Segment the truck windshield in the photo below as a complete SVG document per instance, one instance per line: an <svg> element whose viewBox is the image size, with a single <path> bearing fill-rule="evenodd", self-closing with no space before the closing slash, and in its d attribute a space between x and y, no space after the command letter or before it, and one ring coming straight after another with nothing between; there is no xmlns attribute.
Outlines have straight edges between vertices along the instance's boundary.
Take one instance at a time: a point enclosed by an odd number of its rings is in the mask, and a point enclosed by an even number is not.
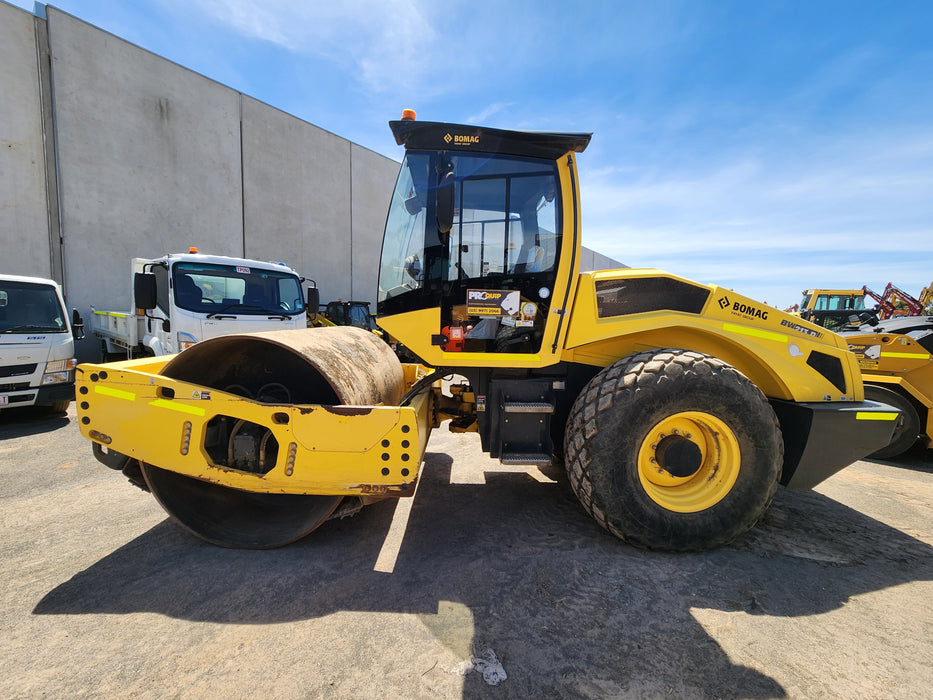
<svg viewBox="0 0 933 700"><path fill-rule="evenodd" d="M54 287L47 285L20 281L0 280L0 333L39 332L67 332L66 316Z"/></svg>
<svg viewBox="0 0 933 700"><path fill-rule="evenodd" d="M190 262L179 262L174 267L172 275L175 302L180 308L203 313L234 313L238 315L299 314L305 311L299 278L294 273L252 267Z"/></svg>

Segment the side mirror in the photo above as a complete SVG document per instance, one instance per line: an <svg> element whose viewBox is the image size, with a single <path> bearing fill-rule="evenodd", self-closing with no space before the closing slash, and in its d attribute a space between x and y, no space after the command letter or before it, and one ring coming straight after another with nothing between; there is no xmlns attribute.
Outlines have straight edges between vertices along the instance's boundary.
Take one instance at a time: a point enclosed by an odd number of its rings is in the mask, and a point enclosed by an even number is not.
<svg viewBox="0 0 933 700"><path fill-rule="evenodd" d="M413 195L405 200L405 207L408 213L413 216L417 215L424 207L426 198L423 192L415 192Z"/></svg>
<svg viewBox="0 0 933 700"><path fill-rule="evenodd" d="M454 173L451 171L444 174L439 183L436 195L436 217L438 230L440 234L448 234L452 228L454 216Z"/></svg>
<svg viewBox="0 0 933 700"><path fill-rule="evenodd" d="M73 307L72 320L72 332L75 340L81 340L85 338L85 335L83 319L77 309Z"/></svg>
<svg viewBox="0 0 933 700"><path fill-rule="evenodd" d="M420 260L417 254L415 254L405 259L404 268L407 274L414 280L418 281L422 270Z"/></svg>
<svg viewBox="0 0 933 700"><path fill-rule="evenodd" d="M156 290L156 278L154 274L148 273L135 273L134 278L134 301L136 309L153 310L156 306L157 293Z"/></svg>
<svg viewBox="0 0 933 700"><path fill-rule="evenodd" d="M320 303L320 298L319 289L315 286L307 288L307 309L312 312L318 310Z"/></svg>

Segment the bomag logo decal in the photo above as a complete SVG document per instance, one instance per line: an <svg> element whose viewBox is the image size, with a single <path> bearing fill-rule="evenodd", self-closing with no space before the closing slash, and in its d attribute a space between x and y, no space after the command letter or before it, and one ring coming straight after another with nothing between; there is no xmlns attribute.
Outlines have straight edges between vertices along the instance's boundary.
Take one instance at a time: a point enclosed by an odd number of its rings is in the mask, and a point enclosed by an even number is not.
<svg viewBox="0 0 933 700"><path fill-rule="evenodd" d="M479 136L471 135L461 135L448 133L442 138L448 145L452 142L456 145L478 145L480 141Z"/></svg>
<svg viewBox="0 0 933 700"><path fill-rule="evenodd" d="M767 320L769 312L750 305L744 304L736 301L732 306L732 311L734 314L738 314L763 320Z"/></svg>
<svg viewBox="0 0 933 700"><path fill-rule="evenodd" d="M755 318L763 320L768 320L769 310L760 309L754 306L740 302L731 302L727 296L724 296L717 301L721 308L725 310L731 306L730 312L734 315L740 315L749 318Z"/></svg>

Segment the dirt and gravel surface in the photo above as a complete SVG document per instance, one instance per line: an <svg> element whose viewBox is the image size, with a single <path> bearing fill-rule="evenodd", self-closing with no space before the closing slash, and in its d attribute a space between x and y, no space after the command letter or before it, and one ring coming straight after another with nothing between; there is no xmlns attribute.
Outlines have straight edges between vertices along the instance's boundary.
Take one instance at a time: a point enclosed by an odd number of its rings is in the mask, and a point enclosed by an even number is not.
<svg viewBox="0 0 933 700"><path fill-rule="evenodd" d="M206 545L174 525L151 497L95 461L77 429L72 406L67 417L48 418L25 410L0 412L0 696L7 698L107 697L300 698L783 698L916 698L930 695L933 619L933 451L918 451L897 462L857 462L810 493L780 491L763 524L734 544L711 553L678 555L638 551L608 536L583 512L561 474L506 468L480 454L475 438L434 431L416 498L374 505L352 518L329 522L305 540L277 551L234 551ZM508 677L490 686L470 663L491 649Z"/></svg>

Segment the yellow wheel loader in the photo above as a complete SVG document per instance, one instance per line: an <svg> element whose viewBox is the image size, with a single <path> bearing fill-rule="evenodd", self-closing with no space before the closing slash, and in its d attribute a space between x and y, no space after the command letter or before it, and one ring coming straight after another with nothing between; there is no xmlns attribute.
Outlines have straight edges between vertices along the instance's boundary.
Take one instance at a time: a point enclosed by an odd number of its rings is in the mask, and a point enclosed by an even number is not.
<svg viewBox="0 0 933 700"><path fill-rule="evenodd" d="M857 314L865 310L865 299L867 288L842 290L834 289L811 289L803 291L803 298L799 305L799 316L820 326L836 331L847 324L850 316Z"/></svg>
<svg viewBox="0 0 933 700"><path fill-rule="evenodd" d="M221 546L259 548L279 546L302 537L326 520L376 500L413 495L430 431L449 419L450 430L478 432L483 450L507 464L543 465L562 458L579 502L607 531L636 546L677 551L702 550L725 544L754 525L767 508L779 484L805 490L889 441L899 414L890 406L865 400L858 364L838 335L736 293L649 268L579 273L582 230L576 159L590 141L591 134L523 132L416 120L408 114L389 125L405 153L387 216L378 283L378 323L421 360L402 365L384 342L362 329L342 327L251 334L206 340L175 356L78 367L79 424L99 459L152 492L168 513L192 533Z"/></svg>

